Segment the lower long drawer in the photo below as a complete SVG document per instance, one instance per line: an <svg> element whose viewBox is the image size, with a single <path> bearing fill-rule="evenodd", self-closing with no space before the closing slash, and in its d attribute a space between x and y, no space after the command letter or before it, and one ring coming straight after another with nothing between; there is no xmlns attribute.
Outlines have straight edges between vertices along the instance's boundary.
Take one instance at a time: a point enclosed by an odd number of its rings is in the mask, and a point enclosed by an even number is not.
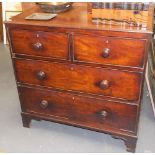
<svg viewBox="0 0 155 155"><path fill-rule="evenodd" d="M81 96L69 93L66 93L44 89L32 88L22 87L18 87L21 104L23 112L32 113L36 113L41 115L45 115L51 117L55 117L61 120L62 119L67 119L71 122L73 122L83 126L95 128L102 130L107 129L114 129L126 131L135 132L136 130L137 110L137 106L135 105L131 105L123 103L108 101L101 99L96 99L91 97Z"/></svg>

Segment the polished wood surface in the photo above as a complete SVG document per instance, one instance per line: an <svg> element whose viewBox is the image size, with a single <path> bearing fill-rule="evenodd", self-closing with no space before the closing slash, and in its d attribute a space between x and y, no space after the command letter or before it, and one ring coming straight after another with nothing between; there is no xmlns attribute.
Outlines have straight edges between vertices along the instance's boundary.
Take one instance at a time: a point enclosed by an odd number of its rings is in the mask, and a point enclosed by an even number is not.
<svg viewBox="0 0 155 155"><path fill-rule="evenodd" d="M153 22L149 20L146 27L136 27L128 25L112 25L96 24L92 22L92 17L90 13L88 13L87 8L87 3L74 3L72 9L66 12L60 14L55 18L51 20L47 21L31 21L25 20L25 17L35 12L43 12L38 8L40 7L34 7L34 9L29 10L23 13L12 18L12 21L7 23L14 24L12 23L19 24L25 24L39 26L43 26L45 25L49 27L58 27L73 28L90 29L105 30L118 31L135 32L152 33L153 31L153 27L150 26L150 23ZM154 14L150 15L151 16Z"/></svg>
<svg viewBox="0 0 155 155"><path fill-rule="evenodd" d="M75 56L75 60L93 63L94 62L100 64L109 64L127 66L138 67L142 67L143 69L144 64L144 60L145 48L146 40L142 40L127 38L120 38L108 37L100 36L100 37L84 35L75 35L74 38L74 46ZM109 50L109 53L105 54L107 49Z"/></svg>
<svg viewBox="0 0 155 155"><path fill-rule="evenodd" d="M120 130L120 132L124 130L127 130L131 132L135 132L136 128L136 126L135 126L137 106L133 105L133 106L126 104L114 102L107 101L99 99L83 97L84 96L79 96L68 93L62 93L58 91L49 91L44 89L40 90L33 88L19 87L20 97L20 99L22 103L22 107L26 112L43 114L44 115L56 117L62 119L67 119L72 122L89 126L96 128L104 129L105 128L114 128L114 130Z"/></svg>
<svg viewBox="0 0 155 155"><path fill-rule="evenodd" d="M114 9L110 8L112 9L106 8L92 8L92 18L95 20L99 20L98 23L99 22L102 22L102 19L103 19L105 23L114 23L112 24L118 25L122 25L122 23L117 21L126 21L126 23L125 22L123 23L124 25L127 24L127 22L132 24L134 26L138 25L142 27L147 27L149 22L149 10L131 10L126 8L126 9L121 8L121 9L116 8ZM109 22L108 19L109 19L113 19ZM100 20L100 18L101 20L101 21Z"/></svg>
<svg viewBox="0 0 155 155"><path fill-rule="evenodd" d="M117 70L111 70L100 68L93 68L81 65L68 64L58 63L51 63L43 61L38 61L18 59L15 62L16 73L17 77L17 81L22 83L38 85L60 89L67 90L77 91L85 93L89 93L99 95L109 96L117 98L120 98L132 101L136 101L139 99L139 95L141 83L141 74L129 72L125 72ZM101 87L100 83L104 80L110 81L109 82L109 87L105 88ZM38 75L41 71L43 75Z"/></svg>
<svg viewBox="0 0 155 155"><path fill-rule="evenodd" d="M13 30L12 32L11 30L12 44L15 50L15 53L25 54L32 55L41 56L58 58L63 59L67 59L68 57L68 38L67 34L55 33L46 32L36 31L18 30ZM20 45L19 43L20 41Z"/></svg>
<svg viewBox="0 0 155 155"><path fill-rule="evenodd" d="M87 5L84 3L74 3L73 8L69 11L60 14L54 19L47 21L30 21L23 19L35 11L40 12L40 10L36 7L16 16L10 22L5 22L6 26L15 75L22 109L22 119L24 127L30 127L30 123L32 119L39 120L46 120L70 125L110 134L115 138L119 138L124 141L128 151L135 152L140 111L143 92L143 87L145 71L149 46L153 28L127 27L108 25L96 25L91 22L91 14L87 13Z"/></svg>
<svg viewBox="0 0 155 155"><path fill-rule="evenodd" d="M34 2L21 2L22 7L22 11L26 11L34 7L35 5L36 7L36 3Z"/></svg>

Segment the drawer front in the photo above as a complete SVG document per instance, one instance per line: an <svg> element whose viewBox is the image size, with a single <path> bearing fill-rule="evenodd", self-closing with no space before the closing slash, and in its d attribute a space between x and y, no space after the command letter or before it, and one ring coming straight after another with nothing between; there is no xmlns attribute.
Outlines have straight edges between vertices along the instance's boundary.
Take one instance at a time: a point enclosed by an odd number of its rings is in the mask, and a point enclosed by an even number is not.
<svg viewBox="0 0 155 155"><path fill-rule="evenodd" d="M30 55L35 56L53 57L54 58L67 59L68 57L68 38L67 34L54 33L50 32L33 31L23 30L12 30L11 33L12 42L13 50L14 53Z"/></svg>
<svg viewBox="0 0 155 155"><path fill-rule="evenodd" d="M49 115L57 118L69 120L72 123L80 124L85 126L97 128L101 129L110 128L115 128L120 130L124 130L135 131L135 127L137 115L137 106L114 102L81 96L74 95L69 93L63 93L55 91L50 91L43 89L42 90L33 88L29 88L19 87L20 100L22 105L23 110L27 112L31 112L40 114L45 115Z"/></svg>
<svg viewBox="0 0 155 155"><path fill-rule="evenodd" d="M99 68L94 68L87 66L69 64L61 63L53 63L45 61L36 61L30 60L16 59L15 64L17 79L18 82L24 83L44 86L67 90L79 91L85 93L90 93L92 94L108 96L130 100L137 100L139 97L141 82L141 74L137 73L114 70Z"/></svg>
<svg viewBox="0 0 155 155"><path fill-rule="evenodd" d="M122 38L121 39L109 37L93 37L85 35L75 35L74 38L74 43L75 59L78 61L82 61L90 63L106 64L111 65L127 66L132 67L143 67L144 62L145 46L145 40L128 39Z"/></svg>

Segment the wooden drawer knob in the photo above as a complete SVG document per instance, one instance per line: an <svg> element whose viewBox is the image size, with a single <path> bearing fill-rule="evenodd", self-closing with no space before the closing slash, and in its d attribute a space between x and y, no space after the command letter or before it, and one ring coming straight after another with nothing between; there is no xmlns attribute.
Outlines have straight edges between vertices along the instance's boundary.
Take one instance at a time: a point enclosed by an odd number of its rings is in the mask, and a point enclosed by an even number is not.
<svg viewBox="0 0 155 155"><path fill-rule="evenodd" d="M48 101L44 100L43 99L40 103L40 107L44 109L46 109L48 106Z"/></svg>
<svg viewBox="0 0 155 155"><path fill-rule="evenodd" d="M105 58L109 57L110 53L110 49L108 48L107 48L103 49L102 57L103 56Z"/></svg>
<svg viewBox="0 0 155 155"><path fill-rule="evenodd" d="M109 81L107 80L102 80L99 85L101 89L107 89L109 86Z"/></svg>
<svg viewBox="0 0 155 155"><path fill-rule="evenodd" d="M39 71L37 74L37 79L40 80L44 80L46 77L46 73L42 71Z"/></svg>
<svg viewBox="0 0 155 155"><path fill-rule="evenodd" d="M104 110L100 112L100 115L104 118L108 116L108 112L105 110Z"/></svg>
<svg viewBox="0 0 155 155"><path fill-rule="evenodd" d="M43 49L43 47L42 43L38 42L33 44L33 48L38 51L39 50Z"/></svg>

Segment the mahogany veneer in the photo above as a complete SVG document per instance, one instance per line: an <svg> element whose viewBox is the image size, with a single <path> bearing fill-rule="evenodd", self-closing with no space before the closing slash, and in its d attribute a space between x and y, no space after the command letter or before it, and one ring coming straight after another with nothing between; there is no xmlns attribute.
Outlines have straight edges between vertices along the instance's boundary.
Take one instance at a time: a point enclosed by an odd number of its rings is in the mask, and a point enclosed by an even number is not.
<svg viewBox="0 0 155 155"><path fill-rule="evenodd" d="M59 14L56 18L48 21L27 21L24 18L34 12L42 12L36 7L14 17L11 21L5 23L9 40L12 59L14 68L22 111L23 127L29 127L32 119L41 120L46 120L70 125L110 134L115 138L119 138L124 140L128 151L134 152L136 147L138 126L143 88L143 84L147 59L147 54L152 31L151 22L151 18L146 28L142 27L138 27L105 25L96 25L91 22L91 16L87 11L86 3L75 3L70 11Z"/></svg>
<svg viewBox="0 0 155 155"><path fill-rule="evenodd" d="M101 64L121 65L125 66L138 67L143 67L144 63L144 59L145 49L146 40L140 40L136 39L115 37L104 37L102 36L98 37L83 35L76 35L75 34L74 39L74 40L75 60L93 63L93 62Z"/></svg>
<svg viewBox="0 0 155 155"><path fill-rule="evenodd" d="M37 31L19 30L13 30L11 32L13 47L14 48L16 53L22 54L33 55L51 57L63 59L67 59L68 55L68 36L67 34L57 33L43 32Z"/></svg>
<svg viewBox="0 0 155 155"><path fill-rule="evenodd" d="M71 64L67 64L54 62L38 61L18 59L15 59L14 66L15 64L16 69L16 73L17 81L21 83L31 84L35 85L39 85L49 87L57 88L67 90L78 91L76 92L90 93L96 95L101 95L114 97L121 98L129 100L134 101L138 100L138 97L140 92L141 74L139 73L130 72L101 68L93 68L89 66ZM106 79L107 81L107 88L106 86L102 88L102 84Z"/></svg>

